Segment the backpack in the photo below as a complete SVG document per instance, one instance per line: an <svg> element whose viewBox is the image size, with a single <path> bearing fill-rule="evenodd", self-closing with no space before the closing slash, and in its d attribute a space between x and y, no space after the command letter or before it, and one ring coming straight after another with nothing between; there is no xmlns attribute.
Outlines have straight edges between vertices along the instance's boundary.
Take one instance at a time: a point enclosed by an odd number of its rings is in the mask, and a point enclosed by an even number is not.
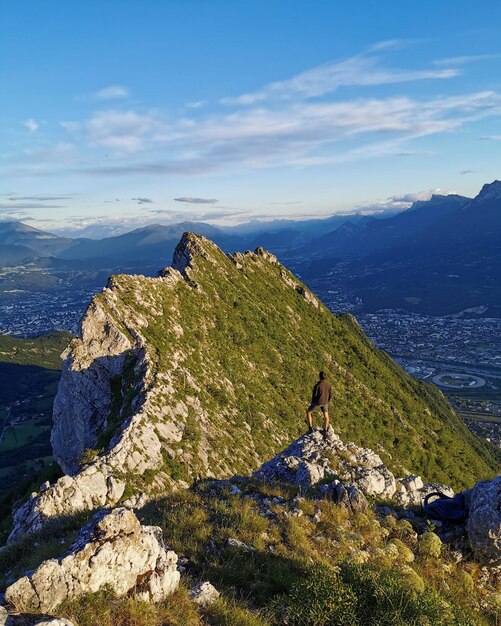
<svg viewBox="0 0 501 626"><path fill-rule="evenodd" d="M425 497L423 505L424 512L429 518L445 522L457 524L464 522L468 516L468 510L465 497L463 493L459 493L452 497L446 495L439 492L432 492ZM430 498L438 496L438 497L430 503Z"/></svg>

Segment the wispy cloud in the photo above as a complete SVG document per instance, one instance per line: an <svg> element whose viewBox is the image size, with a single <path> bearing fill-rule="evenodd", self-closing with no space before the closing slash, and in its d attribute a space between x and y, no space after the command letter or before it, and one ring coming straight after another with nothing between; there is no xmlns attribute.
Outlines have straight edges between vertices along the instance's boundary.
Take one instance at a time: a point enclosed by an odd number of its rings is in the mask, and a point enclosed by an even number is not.
<svg viewBox="0 0 501 626"><path fill-rule="evenodd" d="M66 208L67 205L53 204L49 204L37 202L16 202L15 204L9 203L0 203L0 210L4 210L17 211L21 209L45 209Z"/></svg>
<svg viewBox="0 0 501 626"><path fill-rule="evenodd" d="M230 113L203 117L189 126L173 126L173 130L167 137L163 131L146 139L141 136L144 129L151 130L150 122L130 115L131 124L102 127L108 143L118 145L148 142L151 149L176 155L146 160L115 161L111 164L85 168L88 173L99 175L121 175L140 174L163 175L189 175L209 173L242 165L253 168L284 166L307 167L353 161L384 155L413 154L406 148L412 140L422 137L461 130L466 124L489 117L501 117L501 94L490 91L455 96L420 99L401 97L363 99L329 102L293 102L280 108L252 107ZM132 128L139 129L140 137L133 134Z"/></svg>
<svg viewBox="0 0 501 626"><path fill-rule="evenodd" d="M90 142L96 145L127 152L137 151L143 147L145 140L153 134L164 130L164 126L153 113L142 114L131 110L126 111L108 110L95 113L84 125L85 131Z"/></svg>
<svg viewBox="0 0 501 626"><path fill-rule="evenodd" d="M459 70L452 68L439 69L435 68L413 69L401 69L382 66L380 54L375 56L374 52L390 48L396 44L395 40L374 45L368 52L352 56L342 60L332 61L302 72L287 80L270 83L260 90L222 99L221 103L229 105L251 105L268 100L300 98L307 99L321 96L332 93L342 87L357 86L371 86L409 82L430 79L445 79L454 77L459 75Z"/></svg>
<svg viewBox="0 0 501 626"><path fill-rule="evenodd" d="M483 54L479 55L467 55L451 57L442 58L434 60L432 64L439 67L446 66L444 67L461 66L470 63L499 58L501 55L497 54Z"/></svg>
<svg viewBox="0 0 501 626"><path fill-rule="evenodd" d="M33 118L30 118L22 122L22 123L28 130L32 132L36 132L39 128L40 126L38 122Z"/></svg>
<svg viewBox="0 0 501 626"><path fill-rule="evenodd" d="M192 197L182 196L184 197L174 198L175 201L180 202L192 204L213 204L217 202L217 199L202 198L196 197Z"/></svg>
<svg viewBox="0 0 501 626"><path fill-rule="evenodd" d="M134 197L136 198L132 198L132 200L137 202L137 204L148 204L153 203L155 202L151 199L146 197Z"/></svg>
<svg viewBox="0 0 501 626"><path fill-rule="evenodd" d="M479 137L480 140L485 141L501 141L501 135L488 135L490 136L485 136Z"/></svg>
<svg viewBox="0 0 501 626"><path fill-rule="evenodd" d="M125 98L129 95L129 91L125 87L118 85L113 85L106 87L99 90L93 94L93 99L100 101L105 101L117 99L121 99Z"/></svg>
<svg viewBox="0 0 501 626"><path fill-rule="evenodd" d="M198 100L200 101L196 101L188 102L186 106L191 109L198 109L204 106L207 103L203 100Z"/></svg>
<svg viewBox="0 0 501 626"><path fill-rule="evenodd" d="M294 76L232 99L232 107L193 107L189 114L177 118L160 109L140 110L112 108L95 111L87 119L60 122L71 136L72 142L58 144L51 158L38 158L16 174L59 175L61 170L51 165L55 162L68 173L105 177L144 176L193 176L224 172L237 168L310 167L343 163L382 156L409 156L427 154L425 147L417 149L411 143L418 139L444 133L459 132L469 124L483 119L501 117L501 93L485 91L449 96L424 95L420 97L386 95L377 97L346 97L339 88L350 85L363 87L427 79L449 79L461 72L457 67L403 68L387 67L384 62L389 51L402 46L405 42L394 40L376 44L363 53L315 67ZM213 203L217 200L184 196L174 200L190 204ZM74 144L85 157L77 159L70 155Z"/></svg>
<svg viewBox="0 0 501 626"><path fill-rule="evenodd" d="M41 202L52 201L69 200L74 196L64 195L50 195L42 194L40 195L24 196L10 195L7 199L13 202L22 201L32 201Z"/></svg>

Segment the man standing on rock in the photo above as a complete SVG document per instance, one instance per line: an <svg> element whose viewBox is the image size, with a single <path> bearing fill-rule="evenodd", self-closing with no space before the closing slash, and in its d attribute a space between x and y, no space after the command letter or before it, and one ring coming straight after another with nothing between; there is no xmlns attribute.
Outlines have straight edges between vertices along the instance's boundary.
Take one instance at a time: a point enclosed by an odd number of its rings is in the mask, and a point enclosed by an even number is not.
<svg viewBox="0 0 501 626"><path fill-rule="evenodd" d="M326 379L326 375L323 371L319 371L319 380L313 388L311 403L306 412L309 433L313 432L312 412L318 408L322 411L324 419L323 437L326 438L329 424L328 404L331 398L331 386Z"/></svg>

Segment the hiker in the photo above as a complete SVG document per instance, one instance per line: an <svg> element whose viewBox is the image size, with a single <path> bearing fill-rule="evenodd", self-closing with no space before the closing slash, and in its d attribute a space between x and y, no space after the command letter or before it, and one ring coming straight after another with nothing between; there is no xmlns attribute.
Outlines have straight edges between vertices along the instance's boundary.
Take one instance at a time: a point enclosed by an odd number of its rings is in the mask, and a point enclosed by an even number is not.
<svg viewBox="0 0 501 626"><path fill-rule="evenodd" d="M306 412L308 428L309 433L313 432L312 413L314 410L318 408L322 411L324 420L323 436L326 437L329 426L328 404L331 398L331 386L327 380L324 371L319 371L319 380L313 388L311 403Z"/></svg>

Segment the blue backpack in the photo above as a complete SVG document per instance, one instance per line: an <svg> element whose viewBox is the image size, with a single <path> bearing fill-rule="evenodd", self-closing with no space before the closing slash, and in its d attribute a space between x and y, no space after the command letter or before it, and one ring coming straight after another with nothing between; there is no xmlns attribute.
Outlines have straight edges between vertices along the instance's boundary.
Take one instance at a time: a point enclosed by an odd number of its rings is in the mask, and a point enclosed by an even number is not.
<svg viewBox="0 0 501 626"><path fill-rule="evenodd" d="M439 492L432 492L425 497L423 505L424 512L429 518L445 522L456 524L460 524L466 520L468 516L468 509L466 504L466 500L463 493L459 493L452 497L446 495ZM433 501L429 502L432 497L437 497Z"/></svg>

